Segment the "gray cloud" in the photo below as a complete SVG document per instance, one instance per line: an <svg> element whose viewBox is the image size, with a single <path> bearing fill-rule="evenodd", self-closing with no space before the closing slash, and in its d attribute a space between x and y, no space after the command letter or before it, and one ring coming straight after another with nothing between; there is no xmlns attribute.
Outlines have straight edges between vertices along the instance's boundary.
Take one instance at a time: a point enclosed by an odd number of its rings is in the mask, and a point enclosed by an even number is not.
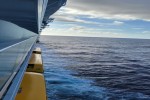
<svg viewBox="0 0 150 100"><path fill-rule="evenodd" d="M62 22L64 22L62 26L67 26L67 28L61 28L55 29L56 27L49 33L54 33L62 35L61 33L65 33L69 35L89 36L93 36L120 37L136 37L140 38L149 37L150 32L147 28L146 32L143 24L139 25L135 25L128 23L127 19L128 20L139 20L150 21L150 0L68 0L67 5L63 7L56 13L51 17L55 17L55 21ZM128 33L133 33L131 35L127 34L123 34L129 31L132 31ZM124 28L120 27L120 25L128 26ZM102 20L100 19L105 19L107 20ZM108 20L106 19L112 19L110 20L106 21ZM128 28L127 30L125 29Z"/></svg>
<svg viewBox="0 0 150 100"><path fill-rule="evenodd" d="M150 5L150 0L68 0L67 5L60 10L53 16L57 22L58 21L70 23L77 23L92 24L100 26L121 25L122 25L125 23L121 20L134 20L138 19L143 20L150 21L150 8L149 3ZM83 16L87 18L91 18L110 19L116 20L112 23L102 23L98 22L90 21L84 19L80 19L79 15L80 16Z"/></svg>
<svg viewBox="0 0 150 100"><path fill-rule="evenodd" d="M55 21L67 22L72 23L77 22L78 23L91 24L99 25L99 23L90 21L84 20L81 19L76 17L78 15L74 15L66 13L68 11L65 12L64 10L64 13L59 12L52 16L55 18Z"/></svg>
<svg viewBox="0 0 150 100"><path fill-rule="evenodd" d="M141 19L150 20L150 10L149 10L150 8L149 3L150 5L150 0L68 0L67 7L73 9L87 13L88 12L94 15L95 13L95 17L100 17L103 13L104 17L116 18L114 17L119 18L119 17L123 19L123 18L130 19L128 18L133 19Z"/></svg>

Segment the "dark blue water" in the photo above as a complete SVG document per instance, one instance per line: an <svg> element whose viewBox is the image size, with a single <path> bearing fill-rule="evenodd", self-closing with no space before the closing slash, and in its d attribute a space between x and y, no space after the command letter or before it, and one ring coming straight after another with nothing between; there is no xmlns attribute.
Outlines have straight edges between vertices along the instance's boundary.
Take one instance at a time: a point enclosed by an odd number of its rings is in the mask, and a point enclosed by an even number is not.
<svg viewBox="0 0 150 100"><path fill-rule="evenodd" d="M45 74L47 89L48 100L150 100L150 40L134 39L121 39L99 38L75 37L63 37L41 36L41 42L39 45L43 50L43 57L45 70Z"/></svg>

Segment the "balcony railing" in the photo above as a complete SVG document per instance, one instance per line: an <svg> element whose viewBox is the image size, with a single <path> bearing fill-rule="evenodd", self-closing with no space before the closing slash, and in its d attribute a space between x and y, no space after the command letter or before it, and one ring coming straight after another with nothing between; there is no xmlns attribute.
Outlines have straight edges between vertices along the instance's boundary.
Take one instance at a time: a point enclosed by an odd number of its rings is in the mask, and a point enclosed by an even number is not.
<svg viewBox="0 0 150 100"><path fill-rule="evenodd" d="M24 61L26 57L31 49L37 38L37 36L34 36L16 43L12 45L6 47L2 49L0 49L0 98L1 100L2 96L5 92L7 88L19 70L21 65Z"/></svg>

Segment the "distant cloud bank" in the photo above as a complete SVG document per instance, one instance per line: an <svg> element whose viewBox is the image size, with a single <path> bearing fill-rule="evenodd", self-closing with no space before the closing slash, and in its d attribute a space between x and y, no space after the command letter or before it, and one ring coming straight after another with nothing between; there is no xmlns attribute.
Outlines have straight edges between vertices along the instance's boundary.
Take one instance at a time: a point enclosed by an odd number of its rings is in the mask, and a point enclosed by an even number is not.
<svg viewBox="0 0 150 100"><path fill-rule="evenodd" d="M53 29L52 30L48 29L42 33L45 34L59 35L80 36L93 36L112 37L141 38L150 38L150 0L68 0L67 5L59 10L59 11L51 17L55 18L54 24L49 27Z"/></svg>

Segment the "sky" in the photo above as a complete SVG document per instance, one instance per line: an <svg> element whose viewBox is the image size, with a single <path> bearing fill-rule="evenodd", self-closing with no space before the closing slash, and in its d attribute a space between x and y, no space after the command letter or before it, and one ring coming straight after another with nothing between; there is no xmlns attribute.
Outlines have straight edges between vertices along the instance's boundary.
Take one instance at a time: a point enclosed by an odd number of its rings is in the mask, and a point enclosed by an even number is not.
<svg viewBox="0 0 150 100"><path fill-rule="evenodd" d="M150 0L68 0L66 6L63 7L52 16L50 17L55 18L54 22L49 24L51 26L49 26L42 31L42 35L49 35L68 36L80 36L93 37L97 37L128 38L141 38L150 39L150 8L149 3L150 5Z"/></svg>

